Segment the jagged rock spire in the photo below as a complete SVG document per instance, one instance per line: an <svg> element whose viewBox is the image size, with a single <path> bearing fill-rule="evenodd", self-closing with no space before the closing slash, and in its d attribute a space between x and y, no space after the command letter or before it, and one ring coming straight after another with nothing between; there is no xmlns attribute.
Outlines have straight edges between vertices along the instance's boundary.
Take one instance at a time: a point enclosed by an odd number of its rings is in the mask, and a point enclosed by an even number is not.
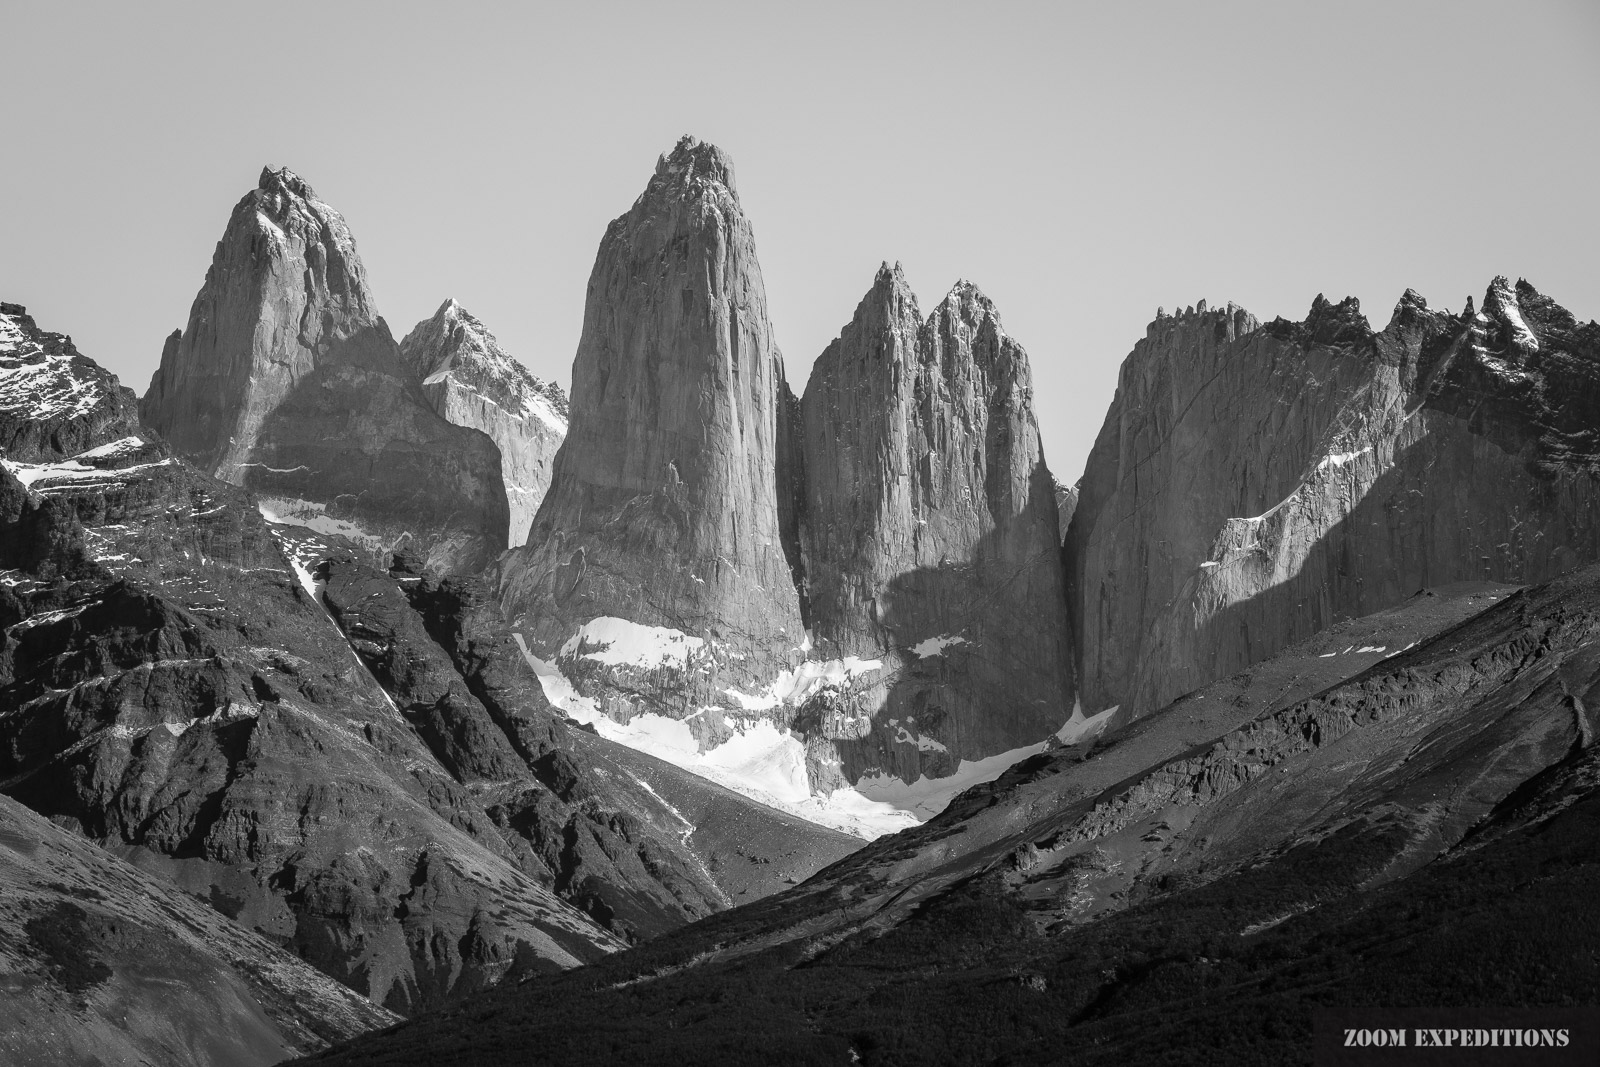
<svg viewBox="0 0 1600 1067"><path fill-rule="evenodd" d="M403 543L423 552L435 570L478 569L505 546L507 514L497 455L490 440L445 422L429 408L376 307L356 246L344 219L290 169L266 167L254 188L237 203L184 329L170 336L140 409L144 419L194 462L227 481L247 486L307 521L325 513L353 526L355 538L379 557Z"/></svg>

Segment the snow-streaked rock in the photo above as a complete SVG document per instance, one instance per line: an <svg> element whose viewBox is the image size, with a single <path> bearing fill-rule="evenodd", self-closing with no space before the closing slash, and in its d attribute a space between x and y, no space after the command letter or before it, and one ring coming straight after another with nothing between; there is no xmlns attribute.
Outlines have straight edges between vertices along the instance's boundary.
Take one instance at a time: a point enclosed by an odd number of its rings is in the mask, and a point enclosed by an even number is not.
<svg viewBox="0 0 1600 1067"><path fill-rule="evenodd" d="M15 462L42 462L69 457L109 436L126 438L137 434L140 425L135 395L94 362L78 353L69 336L41 330L21 305L0 302L0 454Z"/></svg>
<svg viewBox="0 0 1600 1067"><path fill-rule="evenodd" d="M1262 325L1236 306L1158 317L1123 365L1117 393L1088 463L1068 539L1084 704L1142 716L1181 694L1261 660L1337 621L1394 605L1424 586L1463 580L1540 581L1600 557L1600 325L1581 323L1530 285L1496 278L1478 312L1442 313L1408 290L1383 332L1372 332L1353 298L1336 305L1318 297L1305 321Z"/></svg>
<svg viewBox="0 0 1600 1067"><path fill-rule="evenodd" d="M510 515L509 544L513 548L526 542L533 518L549 486L554 458L567 429L568 402L558 385L539 379L504 351L484 325L451 298L430 318L419 323L399 344L403 354L422 383L423 392L436 412L453 424L478 429L489 435L498 447Z"/></svg>

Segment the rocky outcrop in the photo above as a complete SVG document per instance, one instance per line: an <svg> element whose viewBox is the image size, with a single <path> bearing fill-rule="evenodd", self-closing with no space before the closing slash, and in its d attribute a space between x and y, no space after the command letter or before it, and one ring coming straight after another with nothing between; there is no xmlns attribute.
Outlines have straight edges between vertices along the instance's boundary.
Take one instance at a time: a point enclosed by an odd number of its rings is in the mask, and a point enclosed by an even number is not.
<svg viewBox="0 0 1600 1067"><path fill-rule="evenodd" d="M91 447L92 443L136 435L140 426L135 394L76 350L69 336L40 330L23 306L0 302L0 455L10 460L32 462L70 457Z"/></svg>
<svg viewBox="0 0 1600 1067"><path fill-rule="evenodd" d="M0 1049L8 1063L158 1063L186 1067L273 1064L399 1021L398 1017L324 975L260 935L250 933L190 895L150 877L93 844L59 828L9 798L0 796L0 987Z"/></svg>
<svg viewBox="0 0 1600 1067"><path fill-rule="evenodd" d="M430 319L422 321L399 344L433 410L453 424L485 432L499 447L502 477L509 505L509 547L525 544L531 523L550 484L553 460L566 433L568 402L558 385L540 380L505 352L478 319L450 298Z"/></svg>
<svg viewBox="0 0 1600 1067"><path fill-rule="evenodd" d="M1117 393L1088 463L1067 543L1082 700L1090 709L1119 705L1128 716L1148 713L1181 693L1235 672L1336 621L1395 604L1422 586L1472 578L1519 583L1543 580L1600 557L1600 444L1600 326L1580 324L1530 284L1491 283L1481 311L1437 312L1408 290L1384 331L1373 333L1353 299L1334 305L1319 296L1305 322L1262 325L1236 307L1159 316L1122 366Z"/></svg>
<svg viewBox="0 0 1600 1067"><path fill-rule="evenodd" d="M352 237L342 217L289 170L266 168L255 188L237 204L184 330L170 336L140 409L144 420L206 472L255 491L277 517L324 529L338 528L381 563L398 546L420 550L435 571L477 570L504 549L508 512L495 447L482 433L449 424L431 409L376 308Z"/></svg>
<svg viewBox="0 0 1600 1067"><path fill-rule="evenodd" d="M773 340L751 228L738 199L730 160L716 147L686 138L661 159L643 195L606 231L590 279L583 332L574 362L570 428L526 547L511 553L500 569L503 604L535 656L550 662L591 620L608 619L687 636L690 657L650 655L619 674L596 660L584 692L626 718L622 705L643 689L674 718L728 700L722 689L768 681L793 660L804 636L779 490L779 398L786 392L780 355ZM718 717L707 717L706 729L727 732Z"/></svg>
<svg viewBox="0 0 1600 1067"><path fill-rule="evenodd" d="M924 322L900 268L884 265L852 321L816 362L801 403L806 478L802 530L807 598L814 645L820 655L884 661L881 687L851 690L826 705L814 702L815 728L840 744L847 781L877 769L911 780L948 772L959 759L978 759L1048 737L1071 713L1070 655L1054 487L1040 448L1026 354L1003 330L993 304L968 282L960 282Z"/></svg>

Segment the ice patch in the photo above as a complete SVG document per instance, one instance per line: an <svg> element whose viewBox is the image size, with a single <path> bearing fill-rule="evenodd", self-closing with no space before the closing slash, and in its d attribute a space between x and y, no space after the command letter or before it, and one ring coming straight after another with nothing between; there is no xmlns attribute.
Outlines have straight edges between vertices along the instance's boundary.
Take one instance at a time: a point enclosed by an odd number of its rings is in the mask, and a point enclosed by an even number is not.
<svg viewBox="0 0 1600 1067"><path fill-rule="evenodd" d="M664 627L642 625L621 618L602 616L585 623L562 647L557 656L558 661L577 657L610 666L627 666L647 670L665 667L685 669L691 657L702 652L705 646L704 639Z"/></svg>
<svg viewBox="0 0 1600 1067"><path fill-rule="evenodd" d="M992 781L1019 761L1047 750L1048 741L973 761L961 760L955 775L932 779L923 776L909 785L896 777L881 775L865 777L855 785L855 791L869 801L887 805L913 816L916 822L924 822L943 811L958 794L976 785ZM1094 716L1098 720L1116 709L1109 709Z"/></svg>
<svg viewBox="0 0 1600 1067"><path fill-rule="evenodd" d="M1105 730L1121 705L1114 705L1091 716L1085 716L1080 700L1076 702L1072 716L1055 734L1056 738L1066 744L1072 744L1084 738L1096 736Z"/></svg>
<svg viewBox="0 0 1600 1067"><path fill-rule="evenodd" d="M524 659L535 672L547 700L554 706L578 721L597 725L596 719L605 719L592 699L581 696L556 666L533 655L521 633L513 631L512 635Z"/></svg>
<svg viewBox="0 0 1600 1067"><path fill-rule="evenodd" d="M102 459L110 459L120 456L134 453L144 447L145 443L142 439L136 436L128 436L80 453L73 458L77 460Z"/></svg>
<svg viewBox="0 0 1600 1067"><path fill-rule="evenodd" d="M293 498L260 498L258 502L258 511L268 523L299 526L321 534L344 537L371 548L385 548L386 542L354 523L326 515L326 504Z"/></svg>
<svg viewBox="0 0 1600 1067"><path fill-rule="evenodd" d="M102 470L71 460L53 464L30 464L0 459L0 464L25 486L31 488L35 483L45 479L60 481L77 481L103 479L107 474Z"/></svg>
<svg viewBox="0 0 1600 1067"><path fill-rule="evenodd" d="M948 752L947 747L938 741L918 734L914 736L905 726L897 726L896 739L897 743L914 745L920 751L935 752Z"/></svg>
<svg viewBox="0 0 1600 1067"><path fill-rule="evenodd" d="M1322 459L1317 466L1317 470L1337 468L1348 464L1362 455L1372 451L1371 445L1353 452L1330 454Z"/></svg>
<svg viewBox="0 0 1600 1067"><path fill-rule="evenodd" d="M944 635L926 639L911 647L910 651L920 658L926 658L936 655L942 655L943 651L947 648L968 643L965 637L958 635Z"/></svg>
<svg viewBox="0 0 1600 1067"><path fill-rule="evenodd" d="M782 673L760 693L752 695L730 688L723 691L748 712L772 711L782 705L799 706L824 687L849 688L857 676L883 668L881 660L864 660L850 655L841 660L807 661Z"/></svg>

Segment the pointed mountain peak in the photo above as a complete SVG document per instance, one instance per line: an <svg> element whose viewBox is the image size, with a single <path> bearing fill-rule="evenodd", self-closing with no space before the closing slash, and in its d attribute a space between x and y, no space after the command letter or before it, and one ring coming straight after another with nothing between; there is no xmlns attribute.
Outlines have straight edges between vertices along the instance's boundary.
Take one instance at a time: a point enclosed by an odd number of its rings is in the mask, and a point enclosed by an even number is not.
<svg viewBox="0 0 1600 1067"><path fill-rule="evenodd" d="M897 261L892 266L885 260L876 272L869 297L879 297L887 300L896 298L907 301L915 307L915 297L906 278L901 264Z"/></svg>
<svg viewBox="0 0 1600 1067"><path fill-rule="evenodd" d="M1524 319L1518 293L1520 288L1532 289L1524 281L1515 289L1508 278L1504 275L1495 277L1487 288L1482 304L1482 314L1490 319L1503 325L1505 341L1508 345L1526 355L1538 351L1540 346L1539 341Z"/></svg>
<svg viewBox="0 0 1600 1067"><path fill-rule="evenodd" d="M274 168L268 164L263 169L258 180L258 188L264 192L276 192L281 191L308 200L317 199L316 194L305 180L287 167Z"/></svg>
<svg viewBox="0 0 1600 1067"><path fill-rule="evenodd" d="M943 314L948 314L976 327L986 320L991 320L997 332L1004 335L1000 317L994 302L973 283L966 279L958 279L934 311L931 318L936 318Z"/></svg>
<svg viewBox="0 0 1600 1067"><path fill-rule="evenodd" d="M660 157L646 194L676 189L682 195L706 186L720 187L726 190L734 200L738 199L731 157L723 149L685 134L671 152Z"/></svg>

